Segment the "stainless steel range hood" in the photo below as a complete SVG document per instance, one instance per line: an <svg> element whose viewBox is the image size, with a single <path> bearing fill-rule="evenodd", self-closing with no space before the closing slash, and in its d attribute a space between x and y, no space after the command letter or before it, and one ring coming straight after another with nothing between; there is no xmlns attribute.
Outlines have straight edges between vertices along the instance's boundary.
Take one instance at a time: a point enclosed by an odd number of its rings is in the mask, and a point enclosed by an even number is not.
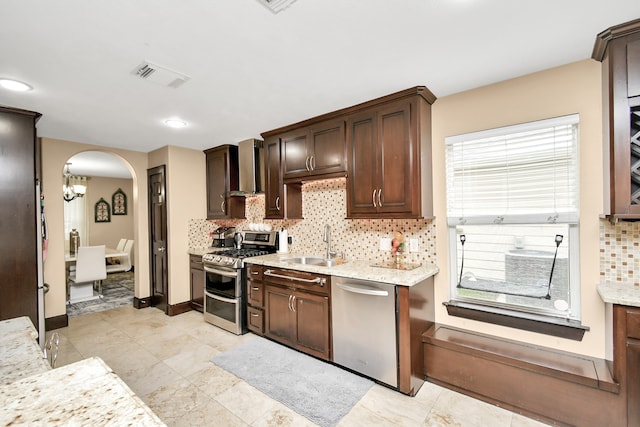
<svg viewBox="0 0 640 427"><path fill-rule="evenodd" d="M263 156L263 141L256 139L249 139L238 143L239 150L239 193L249 195L264 192L264 180L265 178Z"/></svg>

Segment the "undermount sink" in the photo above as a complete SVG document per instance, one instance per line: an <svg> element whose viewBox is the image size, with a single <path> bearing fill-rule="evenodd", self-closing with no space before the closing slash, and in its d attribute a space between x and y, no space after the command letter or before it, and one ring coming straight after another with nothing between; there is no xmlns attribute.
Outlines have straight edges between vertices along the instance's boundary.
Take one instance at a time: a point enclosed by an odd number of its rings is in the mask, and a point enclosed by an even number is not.
<svg viewBox="0 0 640 427"><path fill-rule="evenodd" d="M344 261L341 259L328 259L317 257L309 257L303 256L305 257L299 257L284 259L283 262L295 264L302 264L309 265L322 266L329 267L337 265Z"/></svg>

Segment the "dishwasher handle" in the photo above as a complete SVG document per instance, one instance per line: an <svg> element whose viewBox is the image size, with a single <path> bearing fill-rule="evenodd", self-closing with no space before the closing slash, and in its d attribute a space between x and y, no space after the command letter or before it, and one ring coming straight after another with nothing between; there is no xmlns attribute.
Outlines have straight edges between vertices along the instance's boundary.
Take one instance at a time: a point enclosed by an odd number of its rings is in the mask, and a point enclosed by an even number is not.
<svg viewBox="0 0 640 427"><path fill-rule="evenodd" d="M350 283L335 283L336 286L345 291L360 294L372 296L380 296L385 297L389 295L388 291L369 286Z"/></svg>

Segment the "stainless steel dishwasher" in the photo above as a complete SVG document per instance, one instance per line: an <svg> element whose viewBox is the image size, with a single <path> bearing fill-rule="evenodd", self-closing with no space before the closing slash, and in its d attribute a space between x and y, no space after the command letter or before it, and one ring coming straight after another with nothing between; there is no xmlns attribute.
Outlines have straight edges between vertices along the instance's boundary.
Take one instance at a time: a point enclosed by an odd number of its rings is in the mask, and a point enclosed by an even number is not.
<svg viewBox="0 0 640 427"><path fill-rule="evenodd" d="M394 387L398 387L398 374L396 324L396 286L377 282L349 279L333 276L331 281L333 352L335 363Z"/></svg>

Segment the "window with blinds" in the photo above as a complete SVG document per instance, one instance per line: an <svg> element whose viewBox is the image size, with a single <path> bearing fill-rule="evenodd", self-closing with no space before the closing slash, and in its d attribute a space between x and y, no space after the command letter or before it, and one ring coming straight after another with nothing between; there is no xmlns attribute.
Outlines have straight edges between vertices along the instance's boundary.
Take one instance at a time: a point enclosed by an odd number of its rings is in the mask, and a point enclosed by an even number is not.
<svg viewBox="0 0 640 427"><path fill-rule="evenodd" d="M447 218L450 231L452 299L462 301L552 316L579 319L578 256L579 181L578 168L579 116L577 114L446 138L447 202Z"/></svg>

